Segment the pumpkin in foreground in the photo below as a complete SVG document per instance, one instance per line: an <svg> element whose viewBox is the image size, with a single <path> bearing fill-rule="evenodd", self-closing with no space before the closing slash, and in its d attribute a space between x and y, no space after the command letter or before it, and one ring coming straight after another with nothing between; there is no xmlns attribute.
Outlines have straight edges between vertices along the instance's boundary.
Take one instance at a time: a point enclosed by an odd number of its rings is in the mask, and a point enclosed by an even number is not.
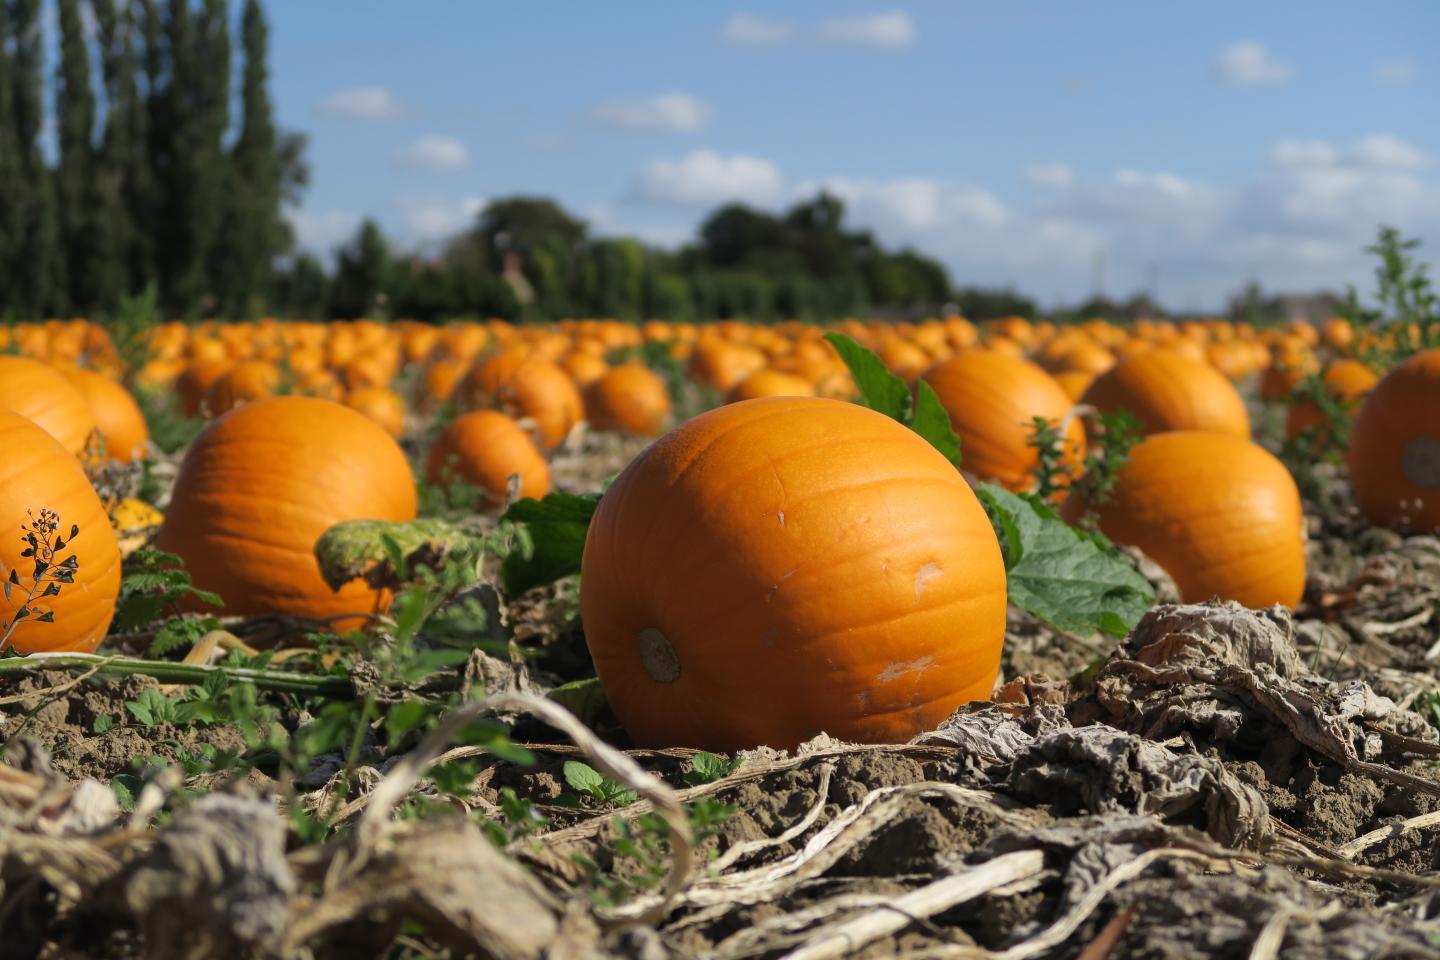
<svg viewBox="0 0 1440 960"><path fill-rule="evenodd" d="M0 410L9 410L31 421L55 437L67 451L77 455L83 451L91 434L95 429L95 421L84 395L58 370L42 362L18 356L0 356Z"/></svg>
<svg viewBox="0 0 1440 960"><path fill-rule="evenodd" d="M22 653L46 651L91 652L102 642L113 616L121 580L121 557L114 532L101 502L77 458L66 451L60 442L29 419L0 410L0 447L6 454L0 461L0 580L16 571L21 583L12 587L8 601L0 594L0 629L16 615L32 585L34 558L23 557L22 526L46 509L58 513L59 533L66 545L55 555L56 562L75 556L74 583L60 585L58 594L37 600L35 608L53 613L53 623L30 618L21 621L10 638L10 647ZM72 525L80 528L77 537L69 538Z"/></svg>
<svg viewBox="0 0 1440 960"><path fill-rule="evenodd" d="M1389 372L1369 394L1355 418L1348 459L1356 499L1363 515L1373 524L1421 532L1440 532L1440 348L1418 353Z"/></svg>
<svg viewBox="0 0 1440 960"><path fill-rule="evenodd" d="M1294 608L1302 597L1305 580L1305 533L1300 495L1290 474L1277 458L1249 440L1208 431L1179 431L1154 435L1134 447L1110 497L1098 510L1101 531L1117 543L1138 547L1172 576L1185 602L1201 602L1216 596L1258 609L1279 603ZM1080 505L1066 502L1067 512Z"/></svg>
<svg viewBox="0 0 1440 960"><path fill-rule="evenodd" d="M958 471L923 439L892 419L857 405L821 398L764 398L735 403L696 417L657 441L632 462L604 495L590 526L583 557L581 603L586 638L607 698L636 743L651 746L679 745L727 751L764 744L787 749L821 732L860 742L900 742L939 724L960 704L989 697L998 669L1005 625L1006 577L1000 550L987 515Z"/></svg>
<svg viewBox="0 0 1440 960"><path fill-rule="evenodd" d="M323 580L313 545L328 528L344 520L363 519L405 521L416 516L416 492L409 464L395 440L366 416L332 401L301 397L277 397L244 404L213 422L190 447L179 471L156 548L182 556L196 586L220 594L227 614L250 615L274 613L317 619L366 615L383 603L383 596L357 580L334 593ZM357 621L350 619L337 623L343 630Z"/></svg>

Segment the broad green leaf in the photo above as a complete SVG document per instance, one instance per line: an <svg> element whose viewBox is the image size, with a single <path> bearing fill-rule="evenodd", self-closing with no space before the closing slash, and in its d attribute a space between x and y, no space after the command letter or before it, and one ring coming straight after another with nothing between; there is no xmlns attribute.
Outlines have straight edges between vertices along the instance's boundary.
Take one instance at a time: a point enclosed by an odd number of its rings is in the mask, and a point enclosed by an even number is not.
<svg viewBox="0 0 1440 960"><path fill-rule="evenodd" d="M598 679L593 677L567 683L548 691L545 697L558 703L566 708L585 724L591 725L607 705L607 699Z"/></svg>
<svg viewBox="0 0 1440 960"><path fill-rule="evenodd" d="M916 402L909 427L929 442L953 464L959 466L962 458L961 441L952 428L950 418L931 385L922 379L917 384Z"/></svg>
<svg viewBox="0 0 1440 960"><path fill-rule="evenodd" d="M606 780L600 773L585 763L578 761L566 761L563 765L563 774L568 785L578 792L597 796L603 789Z"/></svg>
<svg viewBox="0 0 1440 960"><path fill-rule="evenodd" d="M888 369L874 353L844 334L833 332L826 334L826 339L834 346L849 369L859 391L863 405L889 416L908 427L930 443L953 464L959 466L961 459L961 443L951 426L949 415L931 386L923 380L919 381L914 399L903 380Z"/></svg>
<svg viewBox="0 0 1440 960"><path fill-rule="evenodd" d="M525 532L518 545L504 560L502 570L506 592L513 596L535 587L545 585L579 572L588 525L600 500L600 494L583 494L552 493L539 500L528 498L518 501L507 510L501 519L521 525Z"/></svg>
<svg viewBox="0 0 1440 960"><path fill-rule="evenodd" d="M1009 492L991 484L982 484L975 490L998 532L1007 569L1009 599L1013 604L1062 629L1123 636L1155 601L1152 588L1125 558L1070 527L1045 503Z"/></svg>
<svg viewBox="0 0 1440 960"><path fill-rule="evenodd" d="M323 576L333 591L354 580L364 578L371 586L395 589L405 582L411 569L417 565L435 566L444 556L469 544L472 536L457 525L441 519L424 518L411 521L350 520L342 522L328 529L316 542L314 551Z"/></svg>
<svg viewBox="0 0 1440 960"><path fill-rule="evenodd" d="M834 347L849 369L864 405L908 425L912 406L911 395L903 380L891 372L875 354L847 335L831 331L824 336Z"/></svg>

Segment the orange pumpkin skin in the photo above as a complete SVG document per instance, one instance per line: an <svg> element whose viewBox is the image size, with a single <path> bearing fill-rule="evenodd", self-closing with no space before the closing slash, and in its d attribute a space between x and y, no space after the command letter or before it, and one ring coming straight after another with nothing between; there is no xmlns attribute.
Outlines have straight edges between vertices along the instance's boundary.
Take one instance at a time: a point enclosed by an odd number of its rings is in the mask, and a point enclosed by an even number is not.
<svg viewBox="0 0 1440 960"><path fill-rule="evenodd" d="M1330 394L1343 403L1350 404L1358 402L1378 381L1377 374L1359 360L1341 359L1330 365L1322 377L1324 387ZM1315 431L1320 442L1329 443L1331 425L1327 416L1313 400L1305 399L1292 404L1287 413L1286 438L1294 439L1307 429Z"/></svg>
<svg viewBox="0 0 1440 960"><path fill-rule="evenodd" d="M681 745L728 751L760 744L789 748L823 731L847 741L900 742L933 727L964 702L989 697L997 673L1004 632L1007 582L999 548L986 514L958 471L917 435L887 417L857 405L820 398L764 398L727 405L690 420L641 452L605 494L589 528L582 564L582 615L586 639L608 699L636 743L651 746Z"/></svg>
<svg viewBox="0 0 1440 960"><path fill-rule="evenodd" d="M458 478L486 493L484 507L489 508L504 506L507 500L509 477L518 474L520 478L519 497L542 497L551 490L549 466L527 432L508 416L495 411L476 411L462 416L451 422L437 437L427 456L426 469L428 482L437 486Z"/></svg>
<svg viewBox="0 0 1440 960"><path fill-rule="evenodd" d="M814 385L801 377L770 369L764 369L749 375L732 390L728 397L729 402L733 402L764 397L791 396L814 396L816 392Z"/></svg>
<svg viewBox="0 0 1440 960"><path fill-rule="evenodd" d="M1239 393L1223 374L1205 362L1168 348L1127 357L1093 382L1081 400L1107 414L1123 409L1134 415L1147 435L1164 432L1197 430L1222 433L1249 440L1251 433L1249 418Z"/></svg>
<svg viewBox="0 0 1440 960"><path fill-rule="evenodd" d="M588 420L592 429L604 432L620 432L645 437L659 436L671 414L671 403L667 385L663 377L640 364L623 364L610 370L586 390L585 403Z"/></svg>
<svg viewBox="0 0 1440 960"><path fill-rule="evenodd" d="M280 385L280 372L274 365L264 361L247 361L236 366L214 382L205 396L202 406L203 413L211 417L218 417L243 404L274 396Z"/></svg>
<svg viewBox="0 0 1440 960"><path fill-rule="evenodd" d="M39 361L17 356L0 356L0 411L11 411L35 423L56 438L66 450L74 455L83 451L96 423L84 396L59 370Z"/></svg>
<svg viewBox="0 0 1440 960"><path fill-rule="evenodd" d="M1305 533L1300 496L1291 475L1275 456L1247 439L1207 431L1180 431L1151 435L1133 448L1110 499L1097 511L1101 530L1115 542L1138 547L1170 574L1186 602L1200 602L1215 596L1257 609L1278 603L1294 608L1302 597L1305 580Z"/></svg>
<svg viewBox="0 0 1440 960"><path fill-rule="evenodd" d="M148 428L143 414L134 398L123 386L108 378L92 371L76 368L65 371L65 375L84 397L90 410L98 431L104 439L108 460L127 463L143 457L149 442Z"/></svg>
<svg viewBox="0 0 1440 960"><path fill-rule="evenodd" d="M404 399L394 391L385 387L364 387L351 391L345 401L345 405L363 414L378 424L393 437L399 438L404 434L406 411Z"/></svg>
<svg viewBox="0 0 1440 960"><path fill-rule="evenodd" d="M463 386L469 406L499 411L517 419L531 421L537 441L545 450L556 448L584 416L583 399L573 380L557 365L548 361L531 358L517 364L491 385L491 377L486 375L472 381L469 377Z"/></svg>
<svg viewBox="0 0 1440 960"><path fill-rule="evenodd" d="M179 400L182 413L188 417L197 417L202 415L206 397L210 390L234 365L230 360L211 358L192 360L181 372L175 381L174 387Z"/></svg>
<svg viewBox="0 0 1440 960"><path fill-rule="evenodd" d="M1440 347L1417 354L1391 370L1371 391L1359 409L1353 428L1348 460L1356 500L1363 515L1373 524L1410 531L1429 532L1440 530Z"/></svg>
<svg viewBox="0 0 1440 960"><path fill-rule="evenodd" d="M222 595L226 614L252 615L274 613L313 618L356 616L337 625L343 630L376 607L382 596L358 580L333 593L323 580L313 551L316 540L335 523L355 519L406 521L416 516L416 492L409 464L396 442L379 426L360 413L331 401L305 397L277 397L244 404L213 422L189 448L177 477L165 521L156 541L157 549L181 555L197 586Z"/></svg>
<svg viewBox="0 0 1440 960"><path fill-rule="evenodd" d="M0 411L0 447L6 454L0 461L0 579L7 578L11 569L19 569L22 584L13 588L9 603L0 593L0 622L8 622L16 613L31 585L32 560L23 557L22 525L29 522L27 511L53 510L59 515L60 535L68 541L56 556L61 560L73 555L77 561L74 583L61 586L59 595L38 599L37 608L54 612L54 622L22 621L11 636L11 646L22 654L43 651L91 652L102 642L113 616L121 579L121 557L113 528L79 461L52 436L31 421L12 412ZM77 537L67 540L72 524L81 528Z"/></svg>
<svg viewBox="0 0 1440 960"><path fill-rule="evenodd" d="M962 468L976 477L996 481L1010 490L1027 490L1034 481L1033 473L1039 461L1038 452L1029 445L1035 416L1043 417L1058 426L1075 405L1058 383L1037 364L989 349L966 351L935 367L922 377L933 389L950 416L952 427L961 440ZM1063 463L1074 466L1082 464L1087 446L1082 422L1074 416L1065 429Z"/></svg>

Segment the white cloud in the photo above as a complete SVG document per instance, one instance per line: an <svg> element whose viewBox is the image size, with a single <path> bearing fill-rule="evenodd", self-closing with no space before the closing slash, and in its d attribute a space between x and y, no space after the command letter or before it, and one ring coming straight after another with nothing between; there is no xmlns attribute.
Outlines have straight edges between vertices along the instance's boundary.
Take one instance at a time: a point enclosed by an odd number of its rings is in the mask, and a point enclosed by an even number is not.
<svg viewBox="0 0 1440 960"><path fill-rule="evenodd" d="M439 200L432 198L401 197L398 202L404 227L412 238L423 243L446 239L473 225L477 216L486 204L485 198L471 195L457 200Z"/></svg>
<svg viewBox="0 0 1440 960"><path fill-rule="evenodd" d="M1294 66L1276 61L1263 44L1255 41L1241 41L1233 44L1224 50L1217 59L1214 68L1215 75L1222 82L1233 87L1254 87L1283 84L1292 78L1295 72Z"/></svg>
<svg viewBox="0 0 1440 960"><path fill-rule="evenodd" d="M362 215L356 212L335 210L320 212L289 208L283 212L294 231L297 243L302 248L321 254L329 254L336 248L351 239L362 221Z"/></svg>
<svg viewBox="0 0 1440 960"><path fill-rule="evenodd" d="M388 120L402 118L409 112L386 88L376 86L341 88L319 103L317 110L321 115L366 120Z"/></svg>
<svg viewBox="0 0 1440 960"><path fill-rule="evenodd" d="M1372 135L1364 138L1355 147L1352 154L1357 164L1364 166L1406 169L1416 169L1427 165L1431 161L1423 151L1395 137L1386 135Z"/></svg>
<svg viewBox="0 0 1440 960"><path fill-rule="evenodd" d="M680 132L693 132L702 129L709 121L712 111L709 105L695 97L686 94L672 93L637 101L614 101L596 106L589 113L590 122L603 126L635 131Z"/></svg>
<svg viewBox="0 0 1440 960"><path fill-rule="evenodd" d="M1416 72L1415 65L1409 61L1383 61L1376 64L1374 68L1374 76L1377 81L1384 84L1399 85L1407 84L1413 80Z"/></svg>
<svg viewBox="0 0 1440 960"><path fill-rule="evenodd" d="M1056 162L1055 163L1035 164L1026 167L1023 172L1023 176L1026 182L1038 186L1050 188L1064 188L1069 186L1075 181L1074 172L1067 164Z"/></svg>
<svg viewBox="0 0 1440 960"><path fill-rule="evenodd" d="M798 197L810 197L819 189L827 190L844 200L851 214L860 220L881 228L891 227L904 231L922 232L964 223L992 226L1003 224L1009 216L1006 206L990 193L968 185L921 178L901 178L880 181L837 178L802 184L794 190Z"/></svg>
<svg viewBox="0 0 1440 960"><path fill-rule="evenodd" d="M663 205L695 207L707 207L727 202L738 201L763 206L775 202L780 196L781 175L777 166L768 160L741 154L725 155L703 148L677 160L654 160L644 169L631 189L631 199Z"/></svg>
<svg viewBox="0 0 1440 960"><path fill-rule="evenodd" d="M835 18L822 21L816 34L820 42L835 45L863 46L893 50L901 50L914 44L916 37L916 29L912 17L904 11L891 11L869 15Z"/></svg>
<svg viewBox="0 0 1440 960"><path fill-rule="evenodd" d="M733 15L722 28L721 38L727 43L744 46L770 46L782 43L793 34L794 27L789 23L746 12L740 12Z"/></svg>
<svg viewBox="0 0 1440 960"><path fill-rule="evenodd" d="M1422 150L1394 136L1375 134L1365 137L1349 147L1342 148L1326 141L1310 140L1282 140L1273 145L1269 158L1271 165L1284 168L1366 168L1419 169L1433 162Z"/></svg>
<svg viewBox="0 0 1440 960"><path fill-rule="evenodd" d="M400 168L415 172L442 172L458 170L466 166L468 162L467 150L458 140L448 137L431 135L420 138L396 155L394 164Z"/></svg>

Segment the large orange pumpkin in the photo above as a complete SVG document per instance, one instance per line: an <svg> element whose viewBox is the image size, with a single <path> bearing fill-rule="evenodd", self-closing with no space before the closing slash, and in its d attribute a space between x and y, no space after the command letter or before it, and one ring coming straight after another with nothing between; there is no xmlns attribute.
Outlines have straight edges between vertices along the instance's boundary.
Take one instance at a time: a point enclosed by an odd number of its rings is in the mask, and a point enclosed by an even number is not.
<svg viewBox="0 0 1440 960"><path fill-rule="evenodd" d="M53 612L53 622L23 619L10 637L10 647L23 653L43 651L92 652L103 639L113 616L121 578L121 558L116 538L104 508L78 460L54 437L31 421L13 412L0 411L0 488L0 582L17 570L21 584L12 587L9 602L0 593L0 626L13 620L33 583L34 559L20 556L26 548L22 526L45 510L58 513L59 534L66 543L55 558L58 563L73 555L76 559L73 583L60 586L58 595L36 599L34 609ZM69 539L71 525L80 527L77 537Z"/></svg>
<svg viewBox="0 0 1440 960"><path fill-rule="evenodd" d="M587 418L593 430L620 432L647 437L660 435L671 412L671 402L666 382L661 376L643 365L631 363L614 367L587 389L585 396Z"/></svg>
<svg viewBox="0 0 1440 960"><path fill-rule="evenodd" d="M398 445L383 429L362 414L331 401L302 397L277 397L244 404L212 423L189 448L174 485L172 499L155 546L183 557L196 585L222 595L226 613L246 615L275 613L322 619L370 613L382 597L358 580L333 593L323 580L313 549L318 538L334 524L351 519L410 520L416 515L416 493L409 465Z"/></svg>
<svg viewBox="0 0 1440 960"><path fill-rule="evenodd" d="M143 457L149 441L148 427L143 414L133 396L122 386L109 378L95 372L78 368L70 368L63 373L84 397L90 410L98 431L104 440L107 457L112 461L129 462Z"/></svg>
<svg viewBox="0 0 1440 960"><path fill-rule="evenodd" d="M1042 417L1058 427L1065 419L1074 405L1061 386L1039 366L1016 357L986 349L965 351L932 369L922 377L935 391L961 441L963 469L978 478L996 481L1012 491L1030 488L1039 459L1038 451L1030 445L1035 417ZM1071 417L1064 432L1064 463L1077 467L1083 460L1086 448L1084 428L1078 417Z"/></svg>
<svg viewBox="0 0 1440 960"><path fill-rule="evenodd" d="M1227 378L1208 363L1172 349L1160 349L1126 357L1094 381L1081 400L1107 414L1124 409L1137 418L1145 434L1173 431L1198 430L1222 433L1250 439L1250 424L1243 400Z"/></svg>
<svg viewBox="0 0 1440 960"><path fill-rule="evenodd" d="M548 465L528 433L509 417L496 411L476 411L462 416L448 424L436 439L427 456L426 469L429 482L437 485L458 479L475 486L486 494L484 505L491 508L506 505L509 477L517 474L520 479L519 497L540 498L550 491L550 474Z"/></svg>
<svg viewBox="0 0 1440 960"><path fill-rule="evenodd" d="M84 396L59 370L39 361L17 356L0 356L0 410L9 410L35 423L55 437L68 452L77 454L83 451L96 423Z"/></svg>
<svg viewBox="0 0 1440 960"><path fill-rule="evenodd" d="M1357 504L1367 519L1376 525L1428 532L1440 531L1440 347L1415 355L1389 372L1372 390L1358 411L1351 437L1349 464Z"/></svg>
<svg viewBox="0 0 1440 960"><path fill-rule="evenodd" d="M1207 431L1181 431L1151 435L1133 448L1110 499L1098 511L1101 530L1115 542L1138 547L1171 575L1186 602L1199 602L1215 596L1257 609L1278 603L1293 607L1301 600L1305 581L1305 534L1300 496L1291 475L1276 457L1247 439Z"/></svg>
<svg viewBox="0 0 1440 960"><path fill-rule="evenodd" d="M899 742L936 725L963 703L990 696L1005 632L1006 578L998 544L984 510L955 468L916 434L879 413L849 403L818 398L766 398L731 404L694 418L650 446L631 463L605 494L591 523L583 557L581 604L586 638L609 702L636 743L651 746L683 745L726 751L763 744L787 748L823 731L847 741Z"/></svg>

